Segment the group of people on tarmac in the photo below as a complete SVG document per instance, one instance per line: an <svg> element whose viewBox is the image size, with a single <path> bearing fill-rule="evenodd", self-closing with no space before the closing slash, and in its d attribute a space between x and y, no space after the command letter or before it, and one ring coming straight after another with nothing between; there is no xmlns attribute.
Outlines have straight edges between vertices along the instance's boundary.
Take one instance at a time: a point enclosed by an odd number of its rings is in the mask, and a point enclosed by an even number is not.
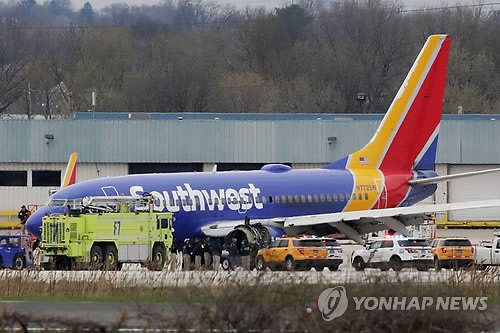
<svg viewBox="0 0 500 333"><path fill-rule="evenodd" d="M229 254L228 258L231 270L241 265L243 269L250 270L252 258L254 259L260 247L257 242L250 243L244 240L237 244L237 239L233 238L230 244L222 245L218 240L207 237L202 239L197 238L193 240L186 238L180 247L174 242L171 253L170 270L176 270L180 265L184 271L195 270L220 270L222 251L227 250ZM179 264L179 260L182 260L182 265Z"/></svg>

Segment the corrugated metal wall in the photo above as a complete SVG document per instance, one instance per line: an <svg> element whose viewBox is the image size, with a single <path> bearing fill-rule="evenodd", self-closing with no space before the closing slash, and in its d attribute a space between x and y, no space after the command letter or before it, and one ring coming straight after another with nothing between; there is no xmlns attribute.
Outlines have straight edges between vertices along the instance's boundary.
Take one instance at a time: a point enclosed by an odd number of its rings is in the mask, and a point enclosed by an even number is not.
<svg viewBox="0 0 500 333"><path fill-rule="evenodd" d="M43 204L48 198L50 189L57 189L54 187L33 187L31 179L31 170L57 170L61 171L61 178L65 171L67 163L0 163L0 170L4 171L19 170L28 171L28 186L4 186L0 187L0 211L5 210L18 210L23 204L27 205L32 204ZM79 163L77 167L77 182L99 177L126 175L128 172L127 164L111 164Z"/></svg>
<svg viewBox="0 0 500 333"><path fill-rule="evenodd" d="M77 151L81 162L111 162L115 163L142 162L193 162L220 163L224 162L247 163L327 163L342 157L362 147L369 141L379 125L379 121L368 120L264 121L192 120L187 121L139 120L56 120L49 121L36 120L0 120L0 162L65 162L72 151ZM496 164L500 162L500 121L489 121L445 120L442 124L438 149L438 162L459 164L463 163ZM54 139L45 139L45 134L52 134ZM328 137L335 137L334 141L328 141Z"/></svg>

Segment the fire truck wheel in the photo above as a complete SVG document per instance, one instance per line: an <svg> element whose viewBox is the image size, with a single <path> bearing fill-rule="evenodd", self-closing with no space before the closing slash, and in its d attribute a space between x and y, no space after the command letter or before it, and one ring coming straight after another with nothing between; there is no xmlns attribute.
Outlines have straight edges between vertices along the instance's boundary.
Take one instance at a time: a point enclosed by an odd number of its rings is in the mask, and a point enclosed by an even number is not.
<svg viewBox="0 0 500 333"><path fill-rule="evenodd" d="M165 264L166 251L165 248L159 245L155 245L153 249L153 268L158 271L162 270Z"/></svg>
<svg viewBox="0 0 500 333"><path fill-rule="evenodd" d="M25 265L24 262L24 258L22 254L18 253L14 256L13 263L13 268L17 270L21 270L23 269Z"/></svg>
<svg viewBox="0 0 500 333"><path fill-rule="evenodd" d="M102 250L99 246L94 244L91 249L90 254L90 263L91 269L101 269L103 264L103 255Z"/></svg>
<svg viewBox="0 0 500 333"><path fill-rule="evenodd" d="M116 249L114 245L108 245L106 248L106 254L104 258L104 265L106 270L110 270L113 271L117 269L118 259L118 254Z"/></svg>

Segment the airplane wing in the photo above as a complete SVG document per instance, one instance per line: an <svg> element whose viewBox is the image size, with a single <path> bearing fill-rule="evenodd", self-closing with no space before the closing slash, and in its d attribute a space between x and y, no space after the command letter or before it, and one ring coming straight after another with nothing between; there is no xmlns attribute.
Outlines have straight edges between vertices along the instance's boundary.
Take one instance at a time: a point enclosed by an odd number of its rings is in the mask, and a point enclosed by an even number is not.
<svg viewBox="0 0 500 333"><path fill-rule="evenodd" d="M363 245L364 241L360 235L368 233L391 229L395 230L404 235L408 235L407 226L422 224L424 220L431 219L433 213L455 210L496 207L500 207L500 199L492 200L455 203L424 205L419 205L404 207L346 212L294 216L292 217L279 217L267 219L252 219L250 224L260 223L266 226L282 227L285 230L293 229L300 233L315 227L332 227L343 233L351 239ZM222 221L209 224L202 227L201 230L206 236L213 237L223 237L230 233L235 227L243 223L243 219L231 221Z"/></svg>
<svg viewBox="0 0 500 333"><path fill-rule="evenodd" d="M322 225L329 225L337 229L348 237L361 244L365 244L360 235L361 234L392 229L404 235L408 235L407 226L422 224L425 219L430 219L432 214L447 211L479 208L500 207L500 199L491 200L427 205L420 205L404 207L370 210L311 215L289 217L285 218L283 226L286 228L291 227L312 227Z"/></svg>

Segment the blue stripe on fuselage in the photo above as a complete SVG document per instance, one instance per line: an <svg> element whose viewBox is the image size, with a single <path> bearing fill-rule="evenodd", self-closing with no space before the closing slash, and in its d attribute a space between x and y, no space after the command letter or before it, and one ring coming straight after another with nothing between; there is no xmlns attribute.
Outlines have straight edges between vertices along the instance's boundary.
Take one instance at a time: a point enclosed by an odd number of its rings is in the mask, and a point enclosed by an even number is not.
<svg viewBox="0 0 500 333"><path fill-rule="evenodd" d="M351 195L353 185L352 174L346 170L336 170L316 169L314 170L294 170L278 173L263 171L240 171L213 173L188 173L132 175L97 179L75 184L59 191L53 195L51 199L74 199L86 196L119 195L131 195L146 192L153 194L159 199L155 203L165 211L169 210L174 212L175 220L174 224L176 240L201 236L201 227L212 222L222 222L226 220L243 220L246 215L251 219L265 219L300 215L317 214L342 211L348 201L333 201L333 194ZM245 205L239 202L233 204L225 202L221 211L215 201L216 197L234 198L236 193L253 199ZM195 206L181 203L181 207L167 209L173 199L189 198L189 193L194 200L198 199L201 204ZM39 232L34 233L40 227L27 225L36 236ZM259 201L255 203L255 196L259 196ZM292 203L288 202L291 195ZM282 200L285 195L286 203ZM275 199L279 195L279 202Z"/></svg>

